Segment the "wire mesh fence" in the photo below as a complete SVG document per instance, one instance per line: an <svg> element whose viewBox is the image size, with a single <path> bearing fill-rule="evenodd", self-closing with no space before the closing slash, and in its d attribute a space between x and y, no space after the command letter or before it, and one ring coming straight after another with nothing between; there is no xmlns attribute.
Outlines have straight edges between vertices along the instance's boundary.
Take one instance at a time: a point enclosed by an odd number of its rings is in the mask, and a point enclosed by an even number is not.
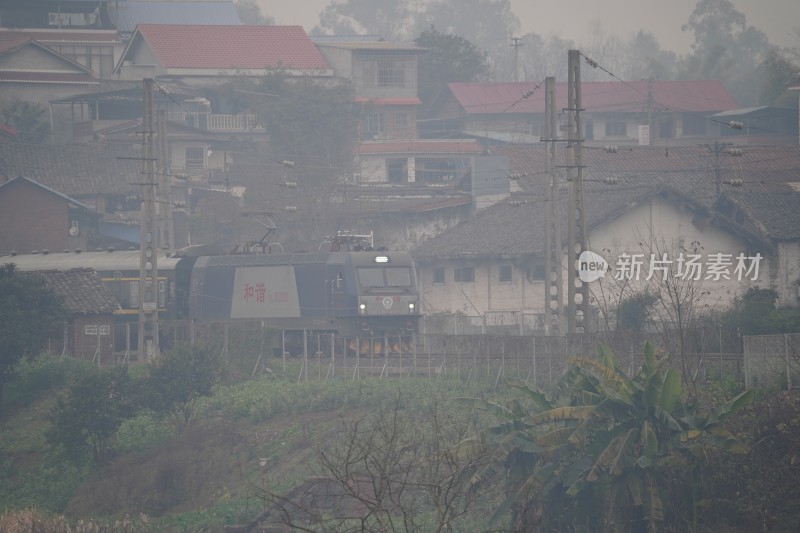
<svg viewBox="0 0 800 533"><path fill-rule="evenodd" d="M778 376L786 376L786 361L785 354L787 345L791 354L796 354L797 340L780 337L779 341L748 341L750 357L745 366L741 350L742 340L735 331L718 328L694 328L679 332L639 333L620 331L550 337L535 333L535 328L521 327L522 314L511 317L497 314L487 321L484 317L426 317L418 335L399 337L339 337L329 332L296 331L272 329L260 321L221 321L217 322L159 321L159 347L163 353L180 344L203 346L225 358L242 370L253 375L268 368L286 370L299 365L297 380L355 379L368 376L387 377L420 376L458 376L467 380L476 377L495 379L516 378L543 389L549 388L565 371L572 357L594 357L599 343L607 344L616 354L625 370L631 375L641 366L645 341L651 342L659 356L669 356L669 364L683 372L687 379L727 376L757 384L774 381ZM126 363L140 360L137 353L138 323L132 322L102 325L74 324L65 330L62 353L93 360L99 364ZM796 375L792 382L800 383ZM535 317L528 322L535 325Z"/></svg>
<svg viewBox="0 0 800 533"><path fill-rule="evenodd" d="M760 388L777 387L787 389L800 388L800 333L790 334L745 336L743 344L744 377L747 388Z"/></svg>

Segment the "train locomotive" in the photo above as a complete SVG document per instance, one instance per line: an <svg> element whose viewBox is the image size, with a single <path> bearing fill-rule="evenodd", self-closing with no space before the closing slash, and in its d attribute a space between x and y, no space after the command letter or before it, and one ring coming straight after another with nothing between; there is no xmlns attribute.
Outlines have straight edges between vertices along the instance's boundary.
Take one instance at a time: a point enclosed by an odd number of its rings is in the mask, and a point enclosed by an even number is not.
<svg viewBox="0 0 800 533"><path fill-rule="evenodd" d="M197 255L186 251L170 256L161 253L158 258L158 306L160 320L193 320L201 322L238 321L261 321L265 326L290 332L330 332L340 337L386 339L398 339L404 350L408 350L419 321L419 297L413 260L408 252L366 251L333 251L329 252L225 255ZM0 257L0 263L14 263L19 271L67 270L81 268L94 270L120 303L118 322L138 320L139 250L117 251L42 253ZM368 350L376 349L370 344Z"/></svg>

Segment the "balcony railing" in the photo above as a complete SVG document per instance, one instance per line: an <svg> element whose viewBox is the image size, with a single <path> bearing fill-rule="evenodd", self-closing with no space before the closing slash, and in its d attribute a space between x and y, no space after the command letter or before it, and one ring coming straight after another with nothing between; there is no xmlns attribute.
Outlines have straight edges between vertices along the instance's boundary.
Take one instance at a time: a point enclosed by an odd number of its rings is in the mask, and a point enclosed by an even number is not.
<svg viewBox="0 0 800 533"><path fill-rule="evenodd" d="M264 125L260 123L256 116L252 114L240 115L214 114L209 114L208 131L257 131L262 132L265 130Z"/></svg>

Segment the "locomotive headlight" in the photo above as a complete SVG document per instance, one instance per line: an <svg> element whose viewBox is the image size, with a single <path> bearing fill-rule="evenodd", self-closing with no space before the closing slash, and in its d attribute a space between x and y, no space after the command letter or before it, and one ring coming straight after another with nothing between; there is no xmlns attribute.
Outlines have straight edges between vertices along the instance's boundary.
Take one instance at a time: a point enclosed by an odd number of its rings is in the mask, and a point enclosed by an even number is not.
<svg viewBox="0 0 800 533"><path fill-rule="evenodd" d="M415 304L412 302L408 304L409 313L412 313L413 315L415 308Z"/></svg>
<svg viewBox="0 0 800 533"><path fill-rule="evenodd" d="M364 303L360 303L359 305L359 309L360 313L364 314L366 311L366 304Z"/></svg>

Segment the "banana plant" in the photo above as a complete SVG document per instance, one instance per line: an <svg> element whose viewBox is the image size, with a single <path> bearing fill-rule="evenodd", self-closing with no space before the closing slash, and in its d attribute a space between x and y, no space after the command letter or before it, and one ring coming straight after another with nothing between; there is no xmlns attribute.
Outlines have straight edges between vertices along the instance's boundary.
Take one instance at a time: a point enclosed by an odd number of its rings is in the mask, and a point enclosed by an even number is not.
<svg viewBox="0 0 800 533"><path fill-rule="evenodd" d="M641 368L631 377L626 374L612 350L603 344L598 347L596 359L578 358L571 360L569 369L548 395L531 388L521 382L508 382L522 394L522 399L501 405L482 400L463 400L465 404L492 412L500 418L499 422L475 434L463 449L474 454L488 452L492 460L473 475L472 484L503 478L506 483L506 501L498 507L495 517L499 519L511 511L519 525L519 517L537 514L535 521L542 528L581 531L657 531L676 520L676 505L689 510L689 521L694 522L698 498L693 477L709 446L718 446L735 453L745 452L748 448L725 429L724 420L752 399L752 392L743 393L713 411L700 412L696 405L683 401L681 373L668 367L668 357L657 358L652 344L646 343Z"/></svg>

